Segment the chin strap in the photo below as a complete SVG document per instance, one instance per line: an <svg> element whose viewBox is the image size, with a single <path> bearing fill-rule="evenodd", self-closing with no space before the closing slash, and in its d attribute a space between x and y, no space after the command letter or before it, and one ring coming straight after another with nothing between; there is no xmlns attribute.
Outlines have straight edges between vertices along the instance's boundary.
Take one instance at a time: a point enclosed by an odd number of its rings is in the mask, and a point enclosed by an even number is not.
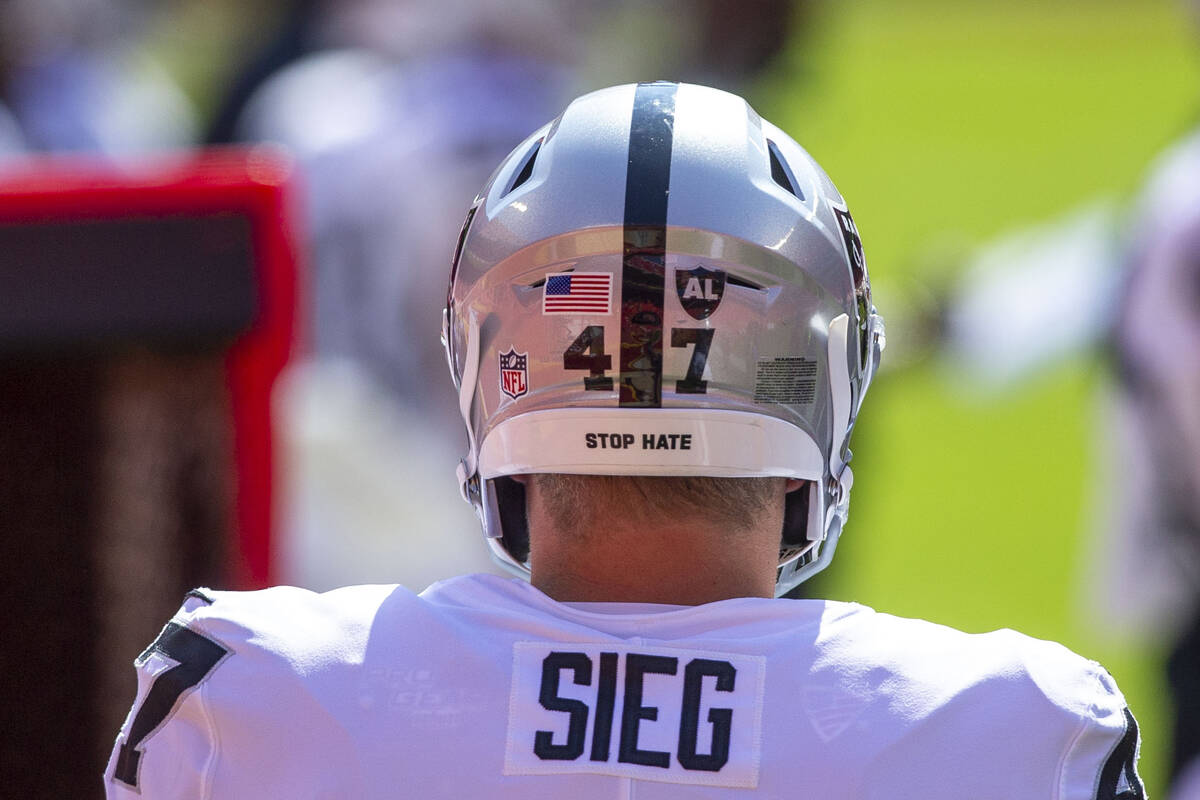
<svg viewBox="0 0 1200 800"><path fill-rule="evenodd" d="M832 501L827 509L826 520L826 537L840 535L841 530L848 516L848 509L850 492L853 482L853 473L849 465L845 465L839 478L830 480L831 497Z"/></svg>
<svg viewBox="0 0 1200 800"><path fill-rule="evenodd" d="M465 423L468 439L468 452L458 465L456 471L462 498L474 506L470 489L471 481L477 481L477 444L471 417L471 413L480 364L480 345L479 327L476 315L472 312L468 317L466 350L462 376L459 387L459 409Z"/></svg>
<svg viewBox="0 0 1200 800"><path fill-rule="evenodd" d="M878 369L882 354L886 347L886 330L883 318L872 308L868 321L868 329L867 334L869 344L867 362L864 366L864 376L858 404L861 408L862 400L871 382Z"/></svg>

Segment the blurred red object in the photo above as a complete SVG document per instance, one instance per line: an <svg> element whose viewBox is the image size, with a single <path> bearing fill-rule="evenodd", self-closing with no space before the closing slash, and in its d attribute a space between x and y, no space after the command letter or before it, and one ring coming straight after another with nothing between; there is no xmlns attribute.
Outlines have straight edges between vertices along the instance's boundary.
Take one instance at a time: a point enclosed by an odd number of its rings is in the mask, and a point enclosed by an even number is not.
<svg viewBox="0 0 1200 800"><path fill-rule="evenodd" d="M227 580L233 588L258 588L272 582L274 439L271 418L271 389L295 347L297 329L298 254L293 203L294 174L291 159L279 149L258 146L176 153L117 163L76 156L39 157L0 163L0 303L0 354L104 352L148 344L161 348L219 348L224 351L230 403L235 481L234 510L235 552L230 553Z"/></svg>

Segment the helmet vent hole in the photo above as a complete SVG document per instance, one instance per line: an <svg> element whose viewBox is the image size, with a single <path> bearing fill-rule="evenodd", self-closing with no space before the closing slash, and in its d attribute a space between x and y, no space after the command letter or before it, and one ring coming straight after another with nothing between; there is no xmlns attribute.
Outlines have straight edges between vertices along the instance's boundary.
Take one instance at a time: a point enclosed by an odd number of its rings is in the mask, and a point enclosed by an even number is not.
<svg viewBox="0 0 1200 800"><path fill-rule="evenodd" d="M726 280L727 284L760 291L764 289L764 287L741 277L731 274L727 274Z"/></svg>
<svg viewBox="0 0 1200 800"><path fill-rule="evenodd" d="M532 146L515 178L504 195L507 195L528 181L531 176L537 156L544 139L538 139Z"/></svg>
<svg viewBox="0 0 1200 800"><path fill-rule="evenodd" d="M545 285L547 278L544 276L527 285L527 288L536 289L541 288ZM560 273L569 273L574 271L576 267L572 266L564 266L558 269Z"/></svg>
<svg viewBox="0 0 1200 800"><path fill-rule="evenodd" d="M767 144L770 162L771 172L773 180L791 194L804 201L803 194L798 190L794 179L775 143L767 139Z"/></svg>

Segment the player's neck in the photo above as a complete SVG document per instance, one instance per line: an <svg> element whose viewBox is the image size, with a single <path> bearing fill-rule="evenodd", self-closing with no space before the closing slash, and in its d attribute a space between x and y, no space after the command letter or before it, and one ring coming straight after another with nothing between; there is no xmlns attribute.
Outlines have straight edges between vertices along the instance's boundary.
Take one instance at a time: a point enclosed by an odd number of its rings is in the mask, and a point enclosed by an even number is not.
<svg viewBox="0 0 1200 800"><path fill-rule="evenodd" d="M570 602L634 602L685 605L695 605L738 597L772 597L774 588L774 565L778 547L767 537L768 546L755 548L742 541L732 548L728 532L659 529L653 532L609 529L543 537L534 536L532 584L555 600Z"/></svg>

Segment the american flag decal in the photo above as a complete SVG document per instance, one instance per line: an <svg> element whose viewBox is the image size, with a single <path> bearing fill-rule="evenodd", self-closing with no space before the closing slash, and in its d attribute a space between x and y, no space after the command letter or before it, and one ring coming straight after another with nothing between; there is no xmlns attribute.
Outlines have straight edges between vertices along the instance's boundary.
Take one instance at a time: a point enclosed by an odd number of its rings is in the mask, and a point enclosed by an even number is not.
<svg viewBox="0 0 1200 800"><path fill-rule="evenodd" d="M547 275L544 289L543 314L597 314L606 315L611 313L612 273L556 273Z"/></svg>

